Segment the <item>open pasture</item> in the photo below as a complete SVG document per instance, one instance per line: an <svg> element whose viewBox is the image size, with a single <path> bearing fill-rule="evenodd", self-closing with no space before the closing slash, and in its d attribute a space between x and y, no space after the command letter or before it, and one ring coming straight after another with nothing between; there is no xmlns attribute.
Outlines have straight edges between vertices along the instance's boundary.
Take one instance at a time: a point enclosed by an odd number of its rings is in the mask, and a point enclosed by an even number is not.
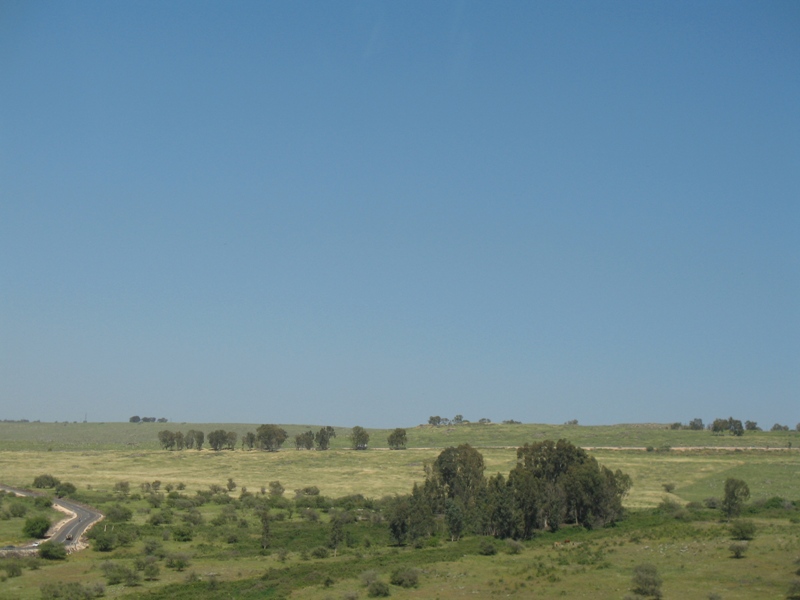
<svg viewBox="0 0 800 600"><path fill-rule="evenodd" d="M252 491L258 491L273 481L280 481L288 491L316 485L323 495L331 497L359 494L372 498L409 492L413 484L424 480L424 465L434 461L441 449L376 450L358 451L342 449L323 452L288 449L273 453L258 451L214 451L206 449L177 452L160 450L47 452L35 451L0 451L0 470L5 484L28 487L36 475L50 473L81 488L110 489L119 481L127 481L134 487L146 482L184 483L189 490L207 489L212 484L224 485L229 478ZM633 486L624 504L632 509L656 506L665 495L663 484L674 484L673 498L683 502L700 501L712 496L721 497L726 477L735 477L748 481L753 499L777 496L800 500L800 450L763 451L697 450L654 452L638 450L598 450L590 451L600 463L614 470L619 469L633 477ZM515 466L516 456L514 448L481 448L487 476L499 472L505 475Z"/></svg>
<svg viewBox="0 0 800 600"><path fill-rule="evenodd" d="M309 550L328 544L331 517L324 510L315 524L296 513L273 523L273 544L268 552L258 552L259 521L253 511L237 507L238 522L249 521L248 528L213 525L224 506L209 502L198 508L203 520L192 541L163 538L166 553L186 552L198 581L187 584L187 573L163 567L157 580L141 580L136 586L108 585L105 597L192 600L221 597L320 600L368 597L360 575L371 569L385 582L400 566L419 570L418 588L391 587L392 598L530 597L620 599L630 592L632 567L645 561L656 565L663 580L663 596L705 600L713 593L728 599L783 598L800 556L800 521L796 509L751 514L758 529L743 560L731 559L729 531L718 510L692 508L679 519L656 509L665 498L684 504L722 496L726 477L737 477L749 483L752 502L777 496L800 501L800 444L770 450L696 447L679 449L676 438L686 432L642 426L634 449L591 427L526 426L528 439L487 437L488 433L521 426L433 428L427 426L409 430L410 449L394 452L373 444L367 452L346 449L346 429L340 429L332 451L297 451L288 442L280 452L195 450L169 451L158 449L155 436L162 428L251 431L255 425L117 424L100 424L1 424L17 432L0 449L0 479L11 486L30 487L34 477L45 472L76 485L89 498L97 498L104 510L119 502L133 510L132 525L140 529L140 538L109 553L90 549L0 582L0 597L18 600L39 600L42 581L97 583L105 581L100 565L109 561L132 566L146 539L161 539L161 530L149 523L156 512L139 488L144 483L185 484L181 497L189 498L232 480L238 485L229 495L238 499L244 488L257 495L273 481L281 481L290 499L294 490L315 485L328 499L358 494L375 499L410 492L413 483L423 481L426 468L446 446L469 442L481 449L487 476L514 468L518 443L543 439L548 431L581 442L602 465L630 474L634 485L624 502L631 515L614 527L589 531L570 525L555 533L541 532L517 553L509 554L506 541L469 536L454 544L445 534L430 540L421 547L390 547L385 523L360 522L346 526L350 542L335 556L315 558ZM130 482L130 498L112 492L119 481ZM484 556L480 548L487 540L496 546L497 554ZM20 434L30 425L37 439L26 441ZM19 542L11 530L0 543ZM713 441L725 438L698 432ZM664 491L664 484L674 484L671 494ZM294 426L296 433L314 426ZM175 508L176 523L184 514ZM234 533L236 544L225 540Z"/></svg>
<svg viewBox="0 0 800 600"><path fill-rule="evenodd" d="M475 447L517 447L535 441L564 438L581 447L617 447L644 448L687 447L800 448L800 432L793 430L785 432L749 431L740 437L713 434L709 431L673 430L663 424L624 424L605 426L526 424L468 424L434 427L428 425L406 426L409 448L440 448L468 443ZM0 422L0 450L104 450L119 449L153 450L159 448L157 433L165 429L184 432L193 429L207 433L217 429L236 432L240 440L245 433L255 431L259 424L223 423L82 423ZM392 429L368 429L371 448L388 448L387 438ZM282 426L289 435L284 447L293 447L294 435L309 430L317 431L321 425L292 424ZM352 427L334 426L337 437L331 440L332 449L342 449L350 446L347 437Z"/></svg>

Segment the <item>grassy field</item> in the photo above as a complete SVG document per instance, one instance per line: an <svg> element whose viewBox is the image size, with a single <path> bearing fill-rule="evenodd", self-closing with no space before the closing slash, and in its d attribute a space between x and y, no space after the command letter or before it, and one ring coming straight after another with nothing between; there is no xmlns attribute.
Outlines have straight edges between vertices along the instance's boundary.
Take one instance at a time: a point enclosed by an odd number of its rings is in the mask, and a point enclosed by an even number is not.
<svg viewBox="0 0 800 600"><path fill-rule="evenodd" d="M162 485L183 483L182 499L233 479L238 487L230 494L237 509L236 543L226 542L234 527L211 525L224 507L212 502L198 508L204 522L189 543L164 539L164 552L185 552L192 558L187 572L163 568L155 581L140 581L138 586L107 585L106 597L147 598L294 598L301 600L367 598L360 574L372 569L387 583L393 570L402 566L419 569L420 586L409 589L392 586L392 598L532 597L621 599L629 591L632 567L644 561L655 564L664 580L664 597L707 599L712 592L723 598L783 598L800 558L800 446L791 433L758 433L736 438L648 425L603 427L527 425L474 425L446 428L409 428L409 450L390 451L373 442L369 451L347 450L346 429L340 429L332 451L297 451L289 446L279 452L190 450L175 453L158 449L155 436L160 429L254 431L255 425L205 424L103 424L1 423L0 428L0 481L28 488L36 475L48 473L76 485L85 500L105 510L120 502L133 511L133 525L141 530L139 538L110 552L83 551L62 562L40 564L4 581L0 562L0 597L15 600L39 599L42 581L103 582L103 562L133 565L146 538L161 539L162 529L147 524L155 510L140 493L140 485L158 480ZM372 498L408 493L443 447L468 442L482 449L487 475L510 472L516 462L515 447L527 441L562 437L589 448L600 464L629 473L634 484L624 504L632 513L616 527L594 531L568 527L556 534L544 533L525 543L521 554L507 554L504 540L492 540L499 553L485 557L477 550L485 538L469 537L455 543L436 537L420 548L389 546L386 525L361 521L348 526L349 543L336 557L310 558L308 549L326 545L329 527L325 510L318 525L288 513L273 525L274 544L268 553L259 552L257 516L236 501L243 488L257 494L272 481L281 481L290 499L295 489L316 485L328 499L357 493ZM722 496L727 477L741 478L749 484L758 531L743 560L730 559L730 534L718 511L694 508L677 519L658 508L665 498L684 504ZM21 518L0 521L0 545L20 542ZM774 495L797 502L784 510L760 512L755 508ZM132 494L124 498L112 493L115 483L129 481ZM316 427L283 426L292 434ZM374 440L385 439L387 431L371 431ZM759 449L723 448L730 442ZM568 538L577 544L553 547ZM186 583L190 571L199 581ZM667 495L664 484L675 486Z"/></svg>
<svg viewBox="0 0 800 600"><path fill-rule="evenodd" d="M708 431L672 430L663 424L627 424L607 426L584 426L525 424L476 424L443 427L433 427L426 425L407 427L408 448L439 448L467 443L477 447L515 447L534 441L565 438L582 447L684 447L732 447L775 448L800 447L800 432L746 432L744 436L715 435ZM22 423L0 422L0 450L98 450L121 449L153 450L159 448L157 433L165 429L185 432L192 429L208 432L218 429L237 432L240 440L244 433L255 431L259 424L190 423ZM388 448L387 438L391 430L370 429L370 448ZM317 431L321 425L282 425L289 435L284 447L292 447L295 434L310 430ZM337 437L332 440L332 449L348 448L349 444L347 437L352 428L335 426Z"/></svg>
<svg viewBox="0 0 800 600"><path fill-rule="evenodd" d="M324 496L337 497L358 493L373 498L409 492L412 484L424 480L424 465L434 461L440 449L411 449L403 451L376 450L361 452L346 449L323 452L287 450L274 453L255 451L123 451L42 452L33 451L0 451L0 472L7 485L30 486L35 475L50 473L83 489L111 490L116 482L127 481L134 487L146 482L184 483L190 491L205 489L212 484L224 485L230 477L240 486L256 492L273 481L280 481L288 491L316 485ZM631 474L634 484L625 504L632 508L653 507L664 497L663 483L675 484L674 496L681 501L700 501L710 496L720 496L726 477L736 477L748 481L754 498L777 495L800 500L800 450L763 451L704 450L655 452L631 450L595 450L591 452L603 465ZM515 466L516 456L514 449L482 449L487 474L507 473Z"/></svg>

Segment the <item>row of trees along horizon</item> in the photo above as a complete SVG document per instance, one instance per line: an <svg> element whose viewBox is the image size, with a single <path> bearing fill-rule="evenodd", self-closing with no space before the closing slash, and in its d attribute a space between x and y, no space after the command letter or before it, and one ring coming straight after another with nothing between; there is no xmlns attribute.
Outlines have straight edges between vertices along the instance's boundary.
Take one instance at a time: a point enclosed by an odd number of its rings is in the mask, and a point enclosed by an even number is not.
<svg viewBox="0 0 800 600"><path fill-rule="evenodd" d="M715 434L721 434L730 433L735 436L741 436L748 432L759 432L764 430L758 426L757 421L746 420L743 424L741 420L730 418L718 418L708 425L704 425L702 419L698 418L693 419L687 424L677 422L670 424L669 428L673 430L702 430L706 429ZM774 432L789 431L789 426L776 423L771 427L770 431ZM800 432L800 423L796 423L795 430Z"/></svg>
<svg viewBox="0 0 800 600"><path fill-rule="evenodd" d="M210 432L207 437L203 431L191 429L185 433L178 431L163 430L158 433L158 439L162 448L166 450L202 449L206 442L215 451L236 449L238 438L237 432L218 429ZM259 449L272 452L277 452L288 438L288 433L276 424L265 424L258 427L255 432L246 432L241 439L241 448L248 450ZM299 450L303 449L310 450L315 448L320 451L329 450L331 439L336 437L336 432L332 426L323 426L315 433L312 429L295 435L295 447ZM348 437L354 450L367 450L369 442L370 435L362 426L354 426ZM390 449L396 450L405 449L407 441L407 431L402 428L396 428L389 434L387 441Z"/></svg>

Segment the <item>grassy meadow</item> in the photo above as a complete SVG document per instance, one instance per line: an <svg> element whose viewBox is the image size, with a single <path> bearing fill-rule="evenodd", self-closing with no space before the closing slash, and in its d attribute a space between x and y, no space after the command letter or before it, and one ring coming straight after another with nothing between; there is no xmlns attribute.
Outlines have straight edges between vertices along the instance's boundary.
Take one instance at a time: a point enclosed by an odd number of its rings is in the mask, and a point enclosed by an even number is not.
<svg viewBox="0 0 800 600"><path fill-rule="evenodd" d="M408 448L440 448L468 443L475 447L517 447L535 441L564 438L581 447L614 447L647 448L682 447L775 448L800 447L800 432L793 429L785 432L749 431L740 437L729 435L714 435L710 431L674 430L663 424L627 424L599 426L529 424L470 423L461 425L434 427L427 425L407 426ZM218 429L236 432L240 440L245 433L255 431L259 424L213 423L84 423L0 422L0 450L105 450L120 449L159 450L157 433L165 429L184 432L193 429L208 432ZM371 448L388 448L387 438L391 430L368 428ZM283 447L292 448L294 436L310 429L316 431L321 425L281 425L290 435ZM343 449L349 446L347 436L352 428L335 426L337 437L331 440L331 449Z"/></svg>
<svg viewBox="0 0 800 600"><path fill-rule="evenodd" d="M2 576L9 559L0 562L0 598L23 600L43 598L39 587L47 581L105 584L105 598L286 598L316 600L366 598L365 571L388 583L394 570L414 569L420 578L416 587L389 586L393 598L519 597L619 599L630 593L632 567L645 561L658 566L665 598L785 598L800 557L800 444L797 432L749 432L741 438L670 429L662 425L621 425L610 427L530 425L477 425L408 428L408 450L386 450L387 430L371 430L370 451L348 450L347 428L339 428L330 452L296 451L293 435L319 426L284 426L290 437L280 452L190 450L160 451L156 435L161 430L234 430L240 436L258 425L147 423L0 423L0 483L29 488L35 475L47 473L78 486L78 499L107 511L115 506L127 507L133 516L129 522L97 526L119 533L121 542L109 552L91 548L71 555L67 561L34 561L17 576ZM387 528L380 518L380 498L409 492L444 447L468 442L481 450L488 475L509 472L516 462L515 447L526 442L563 437L588 448L601 464L630 474L634 485L625 500L628 516L614 527L590 531L569 525L556 533L543 532L514 548L503 540L468 536L452 543L446 535L435 536L419 547L390 545ZM719 510L704 507L705 499L722 496L729 476L745 480L752 494L744 516L758 527L743 559L731 558L731 533ZM273 507L272 542L265 552L258 543L260 523L246 496L259 494L273 481L281 481L290 500L295 490L316 485L321 497L313 520L305 508ZM162 547L157 578L110 584L101 565L118 564L133 571L141 562L147 540ZM344 509L361 516L345 527L348 542L335 552L314 552L329 545L330 517ZM0 546L19 543L23 518L0 519ZM214 496L214 500L190 508L191 500L215 485L224 488L230 478L237 486ZM181 541L169 535L192 514L196 522L192 539ZM167 557L177 553L190 557L190 565L182 570L167 567ZM334 499L360 493L367 499L356 507L336 505ZM139 487L161 481L160 504ZM152 519L167 509L172 522L155 525ZM115 493L116 483L129 481L130 494ZM487 542L495 547L496 553L485 553ZM11 500L0 503L1 513Z"/></svg>

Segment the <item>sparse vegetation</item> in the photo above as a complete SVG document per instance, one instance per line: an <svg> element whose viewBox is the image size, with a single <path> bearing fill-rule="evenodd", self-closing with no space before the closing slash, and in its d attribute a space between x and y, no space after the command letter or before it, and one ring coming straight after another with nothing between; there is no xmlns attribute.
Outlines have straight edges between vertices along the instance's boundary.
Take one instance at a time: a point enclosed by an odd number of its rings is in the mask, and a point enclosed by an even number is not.
<svg viewBox="0 0 800 600"><path fill-rule="evenodd" d="M716 593L726 598L741 565L775 564L762 574L763 585L783 595L798 570L778 540L800 535L800 516L797 484L784 475L799 463L793 452L755 452L689 451L649 454L642 451L592 451L588 456L611 470L629 474L635 485L614 528L580 527L568 516L553 533L548 523L535 519L535 534L528 540L497 539L515 533L503 527L520 512L508 474L518 466L514 450L478 448L446 452L433 473L442 449L416 450L421 432L436 432L448 441L456 435L483 435L480 431L526 429L528 425L483 425L462 420L457 426L409 429L407 452L295 452L294 448L273 453L217 452L207 447L198 452L118 451L67 453L26 454L26 475L17 474L17 454L4 463L4 475L20 485L30 481L30 473L45 472L76 482L76 500L100 507L107 519L92 532L93 541L110 537L110 550L101 553L90 550L62 561L42 561L38 572L24 560L0 564L0 574L23 572L13 578L32 591L22 597L38 597L42 581L64 579L64 573L79 566L84 590L101 580L115 596L166 598L254 597L256 587L262 597L293 595L301 599L367 597L374 582L373 591L402 597L415 572L419 596L448 598L448 586L464 586L483 598L502 594L523 597L534 587L542 597L575 597L578 590L592 589L597 599L620 598L626 591L613 593L615 580L631 578L631 566L646 554L658 552L658 572L668 596ZM704 507L703 498L725 497L725 476L747 484L750 495L739 504L739 517L720 523L721 499ZM9 516L0 526L21 535L24 520L10 516L11 505L23 505L27 518L46 508L33 499L0 497L0 512ZM757 544L743 560L733 560L732 539L747 529L747 523L757 523ZM689 555L710 568L711 579L700 581L681 566ZM710 435L688 429L670 429L642 428L651 436ZM419 510L427 494L435 498L440 490L446 497L441 509ZM493 509L475 511L484 518L476 529L470 513L487 493ZM112 584L99 566L105 561L119 566ZM561 499L555 487L541 497L557 508ZM650 438L655 447L680 446L668 437ZM92 460L104 465L100 476L85 477ZM396 546L392 526L405 536L405 546ZM359 573L373 571L357 593ZM267 545L261 515L268 515ZM592 428L571 426L580 436ZM671 493L669 504L661 500L664 491ZM342 439L337 448L345 448L350 440ZM204 430L234 429L225 425ZM748 436L771 435L748 431Z"/></svg>

